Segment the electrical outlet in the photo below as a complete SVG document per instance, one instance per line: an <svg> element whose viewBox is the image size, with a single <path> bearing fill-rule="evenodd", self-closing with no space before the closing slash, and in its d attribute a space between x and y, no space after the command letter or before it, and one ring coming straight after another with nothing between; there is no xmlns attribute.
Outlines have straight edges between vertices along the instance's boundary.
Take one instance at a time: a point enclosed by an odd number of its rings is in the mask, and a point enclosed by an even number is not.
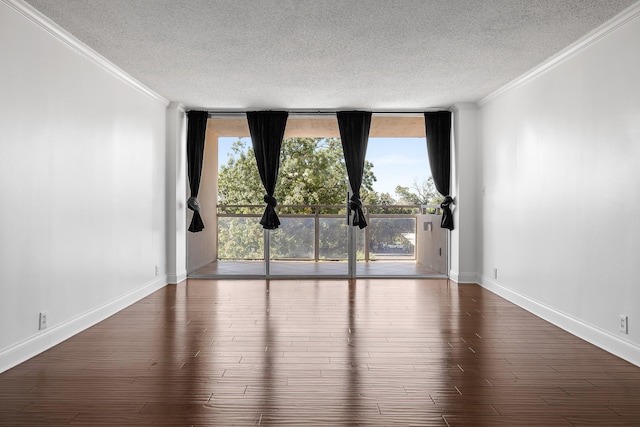
<svg viewBox="0 0 640 427"><path fill-rule="evenodd" d="M156 276L159 275L159 269L158 265L155 265L155 274Z"/></svg>
<svg viewBox="0 0 640 427"><path fill-rule="evenodd" d="M39 317L39 330L42 330L47 328L47 321L48 313L46 312L40 312Z"/></svg>
<svg viewBox="0 0 640 427"><path fill-rule="evenodd" d="M498 278L498 270L499 269L495 268L493 270L493 278L496 279Z"/></svg>
<svg viewBox="0 0 640 427"><path fill-rule="evenodd" d="M619 315L619 331L624 334L628 334L628 317L625 315Z"/></svg>

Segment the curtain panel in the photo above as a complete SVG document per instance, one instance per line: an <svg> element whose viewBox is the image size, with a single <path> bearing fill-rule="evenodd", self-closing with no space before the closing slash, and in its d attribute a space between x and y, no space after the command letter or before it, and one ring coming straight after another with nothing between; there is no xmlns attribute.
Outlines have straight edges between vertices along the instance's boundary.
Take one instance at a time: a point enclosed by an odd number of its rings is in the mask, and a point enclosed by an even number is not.
<svg viewBox="0 0 640 427"><path fill-rule="evenodd" d="M450 195L450 161L451 139L451 112L447 111L440 111L436 112L425 112L425 118L426 136L428 156L434 182L437 191L445 197L441 205L443 212L441 227L451 230L454 228L451 206L453 199Z"/></svg>
<svg viewBox="0 0 640 427"><path fill-rule="evenodd" d="M365 228L367 225L360 196L360 191L364 169L365 159L370 129L372 112L349 111L347 112L337 112L337 117L347 172L352 192L349 202L349 208L353 213L352 225L357 226L361 229Z"/></svg>
<svg viewBox="0 0 640 427"><path fill-rule="evenodd" d="M280 163L281 146L284 135L288 114L284 111L257 111L255 112L247 112L247 117L253 148L260 177L266 193L264 199L266 206L260 222L264 229L278 229L280 221L276 213L277 200L274 196Z"/></svg>
<svg viewBox="0 0 640 427"><path fill-rule="evenodd" d="M187 207L193 211L192 220L188 229L191 232L199 232L205 229L200 213L200 207L197 198L201 181L201 175L204 157L204 149L208 116L208 112L204 111L189 111L187 114L188 121L187 136L187 156L188 174L191 196L187 202Z"/></svg>

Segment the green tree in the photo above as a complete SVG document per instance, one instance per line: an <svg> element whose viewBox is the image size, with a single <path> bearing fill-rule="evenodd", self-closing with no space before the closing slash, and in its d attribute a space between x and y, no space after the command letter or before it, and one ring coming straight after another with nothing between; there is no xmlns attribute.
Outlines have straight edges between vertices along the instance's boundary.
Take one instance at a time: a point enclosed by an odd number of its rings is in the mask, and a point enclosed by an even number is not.
<svg viewBox="0 0 640 427"><path fill-rule="evenodd" d="M435 187L432 176L420 182L414 179L413 183L410 187L397 185L395 189L395 193L399 200L399 204L427 205L431 204L432 205L439 204L443 201L443 196L439 194Z"/></svg>
<svg viewBox="0 0 640 427"><path fill-rule="evenodd" d="M279 174L275 194L280 205L344 205L348 179L340 140L333 138L284 138L282 146ZM262 204L264 192L259 176L253 151L248 142L239 139L232 146L233 153L220 169L219 176L219 204L227 205L250 204ZM361 191L361 196L365 204L372 200L377 200L378 196L373 187L376 178L373 172L373 164L366 160Z"/></svg>
<svg viewBox="0 0 640 427"><path fill-rule="evenodd" d="M247 143L241 140L234 142L231 148L233 154L230 154L226 164L221 167L218 176L218 204L223 205L232 205L261 204L264 191L259 176L253 151L247 148ZM234 211L236 213L255 213L245 208Z"/></svg>
<svg viewBox="0 0 640 427"><path fill-rule="evenodd" d="M287 218L285 214L313 214L311 209L287 208L281 205L338 205L340 208L324 209L321 213L337 214L344 213L348 179L340 140L333 138L285 138L282 145L279 174L275 194L279 204L277 210L282 223L281 228L272 233L272 252L276 257L309 258L313 255L313 221L308 218ZM258 205L258 208L227 208L224 213L261 215L262 211L264 190L260 180L252 148L247 140L238 140L232 146L232 153L220 170L218 180L219 188L218 201L219 205ZM263 242L256 232L255 222L244 218L223 218L219 226L219 259L260 259ZM345 221L341 218L332 218L321 221L320 236L321 256L331 259L341 259L347 256L340 244L346 235L346 226L335 226ZM371 162L366 160L360 196L365 204L377 203L380 196L372 189L376 179Z"/></svg>
<svg viewBox="0 0 640 427"><path fill-rule="evenodd" d="M321 209L320 214L332 214L336 217L322 217L319 225L320 257L327 259L346 259L345 243L347 228L344 220L346 195L348 179L340 140L335 138L287 138L283 141L280 159L280 166L275 195L279 205L277 209L282 224L280 228L271 233L271 253L278 258L308 259L314 255L314 217L299 217L300 214L315 214L313 208L290 208L285 205L334 205L339 207ZM240 214L254 214L257 218L237 217L224 217L219 220L218 249L220 259L260 259L263 255L263 234L257 219L262 213L264 189L260 180L254 154L250 142L245 139L236 141L232 146L232 152L219 172L219 205L252 205L256 207L222 208L221 213ZM411 187L396 186L396 200L388 193L378 193L372 188L376 180L372 162L366 161L361 189L361 198L364 205L391 206L398 204L418 205L438 202L438 196L431 178L418 185L416 180ZM377 248L389 244L405 242L404 233L412 230L413 218L392 219L371 218L370 236L372 247ZM415 209L403 208L372 209L371 214L415 214ZM293 213L298 217L287 217Z"/></svg>

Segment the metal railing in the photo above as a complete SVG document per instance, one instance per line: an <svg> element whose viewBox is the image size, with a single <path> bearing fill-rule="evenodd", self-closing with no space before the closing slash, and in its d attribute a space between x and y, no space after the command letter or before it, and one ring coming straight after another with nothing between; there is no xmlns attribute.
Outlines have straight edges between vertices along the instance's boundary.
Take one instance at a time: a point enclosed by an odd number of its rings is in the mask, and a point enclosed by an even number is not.
<svg viewBox="0 0 640 427"><path fill-rule="evenodd" d="M327 260L347 260L346 240L347 212L345 205L278 205L278 213L282 223L280 230L271 231L269 252L272 259L316 261ZM416 216L431 211L439 210L439 206L409 205L365 205L364 210L368 226L362 230L358 229L358 259L368 261L381 258L389 257L415 260L417 240L419 235L416 231ZM264 259L265 236L259 223L265 205L217 205L218 227L218 259ZM338 240L345 238L342 243Z"/></svg>

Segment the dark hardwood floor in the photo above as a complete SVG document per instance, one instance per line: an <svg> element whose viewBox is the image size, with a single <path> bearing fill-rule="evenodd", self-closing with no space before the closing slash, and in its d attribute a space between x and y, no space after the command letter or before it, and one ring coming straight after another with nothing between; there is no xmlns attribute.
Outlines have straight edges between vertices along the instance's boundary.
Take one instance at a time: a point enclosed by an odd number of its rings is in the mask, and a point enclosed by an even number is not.
<svg viewBox="0 0 640 427"><path fill-rule="evenodd" d="M0 425L7 426L107 425L238 426L266 425L379 426L567 426L571 425L640 426L640 369L553 326L476 285L448 285L446 280L328 280L236 281L192 280L176 286L169 286L57 346L0 375Z"/></svg>

